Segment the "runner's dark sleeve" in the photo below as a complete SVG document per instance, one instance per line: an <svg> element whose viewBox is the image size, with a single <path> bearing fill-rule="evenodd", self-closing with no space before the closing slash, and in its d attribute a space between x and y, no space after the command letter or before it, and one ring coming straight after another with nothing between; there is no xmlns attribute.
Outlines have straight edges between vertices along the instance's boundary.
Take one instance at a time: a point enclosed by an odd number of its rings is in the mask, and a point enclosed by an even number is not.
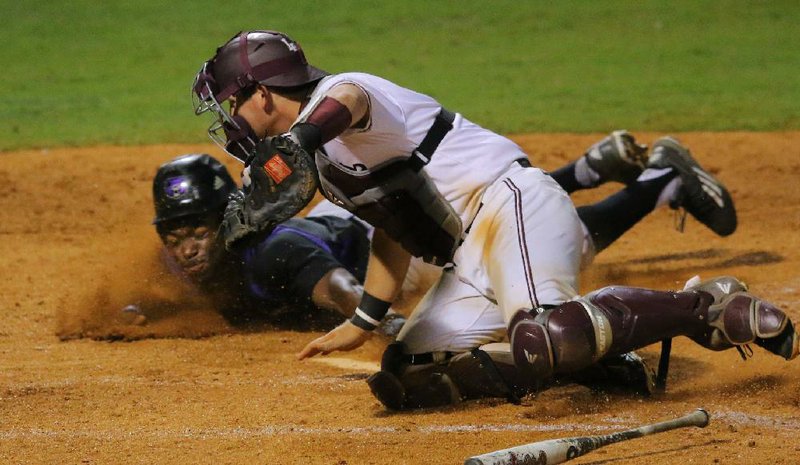
<svg viewBox="0 0 800 465"><path fill-rule="evenodd" d="M289 303L310 304L314 287L327 273L336 268L344 268L354 274L359 281L363 281L363 273L353 267L353 242L362 242L367 241L365 234L361 233L363 239L354 236L353 223L340 218L332 217L322 221L313 221L309 219L292 219L282 224L271 234L256 246L255 255L250 261L248 274L255 284L266 290L271 295ZM368 241L366 245L356 247L356 261L363 261L358 255L368 255Z"/></svg>

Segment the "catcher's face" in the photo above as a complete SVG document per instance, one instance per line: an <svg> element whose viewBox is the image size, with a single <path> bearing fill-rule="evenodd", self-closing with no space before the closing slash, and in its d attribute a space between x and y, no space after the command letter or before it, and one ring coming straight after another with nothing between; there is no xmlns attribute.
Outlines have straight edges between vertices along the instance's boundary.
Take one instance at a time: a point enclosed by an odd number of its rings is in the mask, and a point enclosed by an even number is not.
<svg viewBox="0 0 800 465"><path fill-rule="evenodd" d="M167 251L188 277L194 281L199 282L210 276L216 262L220 255L216 242L216 230L208 225L187 225L167 231L161 237Z"/></svg>

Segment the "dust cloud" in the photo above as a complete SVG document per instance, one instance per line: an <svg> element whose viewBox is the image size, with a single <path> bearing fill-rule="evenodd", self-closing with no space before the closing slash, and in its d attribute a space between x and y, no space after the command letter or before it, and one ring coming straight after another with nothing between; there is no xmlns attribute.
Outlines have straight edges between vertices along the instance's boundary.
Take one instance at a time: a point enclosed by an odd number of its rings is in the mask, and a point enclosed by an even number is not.
<svg viewBox="0 0 800 465"><path fill-rule="evenodd" d="M154 238L143 238L138 241L128 239L119 248L123 251L110 260L101 272L98 285L85 290L75 299L58 312L56 320L56 335L62 340L89 338L97 340L122 340L127 341L150 338L168 338L172 337L197 338L235 331L214 308L210 300L202 295L192 286L170 270L163 256L159 242Z"/></svg>

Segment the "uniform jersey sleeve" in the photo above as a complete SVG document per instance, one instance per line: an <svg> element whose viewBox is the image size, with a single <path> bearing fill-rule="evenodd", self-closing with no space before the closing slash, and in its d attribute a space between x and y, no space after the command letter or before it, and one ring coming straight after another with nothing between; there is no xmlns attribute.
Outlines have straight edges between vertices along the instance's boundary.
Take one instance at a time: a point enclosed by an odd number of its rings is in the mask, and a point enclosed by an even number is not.
<svg viewBox="0 0 800 465"><path fill-rule="evenodd" d="M405 125L405 116L401 106L389 95L363 77L368 75L361 73L344 73L327 77L320 83L313 93L309 102L298 117L298 121L304 121L330 90L338 85L347 84L353 85L361 89L367 95L370 117L369 122L365 128L353 128L346 130L344 134L349 134L368 131L376 131L391 134L403 134Z"/></svg>
<svg viewBox="0 0 800 465"><path fill-rule="evenodd" d="M256 256L251 265L254 269L253 278L256 283L273 295L289 303L307 304L311 302L313 289L323 276L333 269L342 267L341 263L323 245L307 238L289 231L282 231L271 236L259 245Z"/></svg>

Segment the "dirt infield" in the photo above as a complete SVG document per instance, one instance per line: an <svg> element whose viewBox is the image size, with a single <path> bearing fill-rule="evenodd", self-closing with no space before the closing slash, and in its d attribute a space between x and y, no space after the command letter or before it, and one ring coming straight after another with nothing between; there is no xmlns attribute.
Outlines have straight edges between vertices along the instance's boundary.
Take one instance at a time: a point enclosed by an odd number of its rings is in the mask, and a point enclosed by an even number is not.
<svg viewBox="0 0 800 465"><path fill-rule="evenodd" d="M595 393L573 385L549 390L516 406L497 401L472 402L446 409L409 413L386 413L371 396L363 379L376 368L381 349L379 341L350 354L299 363L293 354L318 333L279 331L235 333L200 300L174 296L179 284L151 266L159 245L151 227L150 182L157 166L177 154L203 150L223 158L217 148L205 145L128 148L111 147L41 150L0 154L0 317L0 463L190 463L333 464L461 464L467 456L537 440L608 432L678 416L702 406L712 415L707 429L680 430L607 447L570 463L580 464L800 464L800 361L788 363L755 347L755 357L744 362L734 350L713 354L684 339L676 340L667 394L651 400ZM689 218L683 235L675 231L671 211L657 211L600 256L582 280L583 291L614 283L676 290L691 276L735 275L800 321L800 156L800 132L784 133L690 133L678 135L707 167L728 184L739 209L740 227L734 236L721 240ZM540 167L554 168L578 155L600 135L528 135L516 137ZM117 310L142 290L185 309L180 318L165 318L155 326L129 327ZM618 189L616 185L574 196L579 205ZM85 338L60 341L57 333L65 337L101 336L142 340L110 343ZM635 133L640 140L651 142L657 134ZM658 354L654 346L642 351L651 361Z"/></svg>

